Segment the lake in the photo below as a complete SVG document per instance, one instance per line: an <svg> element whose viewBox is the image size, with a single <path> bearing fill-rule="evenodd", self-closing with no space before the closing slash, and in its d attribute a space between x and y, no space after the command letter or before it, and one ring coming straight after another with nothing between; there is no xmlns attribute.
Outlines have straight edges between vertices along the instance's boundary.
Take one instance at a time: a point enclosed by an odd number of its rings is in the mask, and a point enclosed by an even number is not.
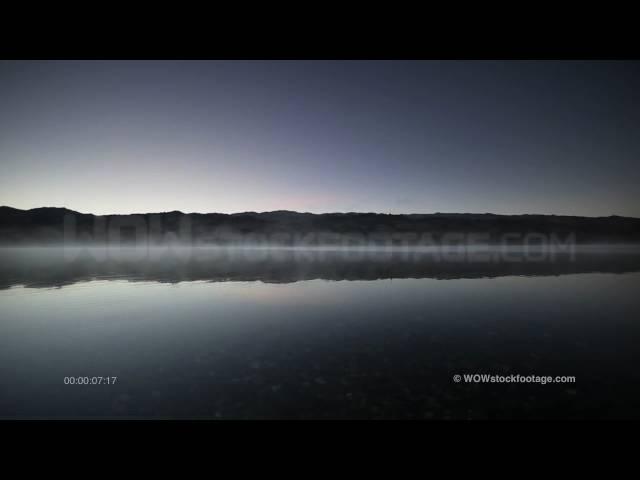
<svg viewBox="0 0 640 480"><path fill-rule="evenodd" d="M635 248L578 247L575 253L524 252L516 248L496 254L491 251L356 251L272 249L123 250L42 248L0 248L0 418L359 419L630 418L640 418L640 372L636 368L640 355L640 251ZM515 376L575 376L575 382L529 383L504 380ZM504 381L484 383L466 382L464 374L502 375Z"/></svg>

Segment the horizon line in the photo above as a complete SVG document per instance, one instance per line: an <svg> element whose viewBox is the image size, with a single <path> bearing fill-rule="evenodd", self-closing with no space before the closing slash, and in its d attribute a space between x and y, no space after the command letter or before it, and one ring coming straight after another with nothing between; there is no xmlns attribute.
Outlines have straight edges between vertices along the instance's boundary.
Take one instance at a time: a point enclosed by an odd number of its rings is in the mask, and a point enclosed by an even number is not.
<svg viewBox="0 0 640 480"><path fill-rule="evenodd" d="M24 209L13 207L6 205L0 205L0 208L6 208L26 212L45 209L54 210L66 210L70 212L83 215L102 216L148 215L175 213L186 215L234 215L253 214L288 213L306 215L344 215L348 214L371 215L403 216L424 215L480 215L503 216L546 216L563 217L586 218L619 218L640 219L640 217L626 216L614 214L606 216L596 216L578 215L530 213L502 214L487 212L442 212L420 213L393 213L354 211L341 211L314 213L313 212L282 209L266 211L243 211L231 213L215 212L184 212L180 210L174 210L155 212L115 213L99 214L82 212L65 207L51 207L47 206Z"/></svg>

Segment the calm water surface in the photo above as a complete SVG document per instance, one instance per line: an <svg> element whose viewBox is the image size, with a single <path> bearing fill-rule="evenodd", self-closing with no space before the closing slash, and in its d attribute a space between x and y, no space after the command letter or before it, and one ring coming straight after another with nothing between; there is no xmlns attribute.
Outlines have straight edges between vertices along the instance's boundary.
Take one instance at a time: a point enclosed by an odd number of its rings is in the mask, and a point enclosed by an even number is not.
<svg viewBox="0 0 640 480"><path fill-rule="evenodd" d="M608 253L586 251L575 257L484 260L416 257L371 253L364 257L327 252L321 257L280 251L279 256L252 253L240 256L208 251L189 257L161 256L96 258L92 255L67 255L52 249L1 249L0 256L0 418L412 418L425 419L544 418L640 418L640 289L640 253L631 251ZM576 376L575 384L482 384L454 383L453 375L470 373ZM117 376L115 385L65 385L63 379L72 376Z"/></svg>

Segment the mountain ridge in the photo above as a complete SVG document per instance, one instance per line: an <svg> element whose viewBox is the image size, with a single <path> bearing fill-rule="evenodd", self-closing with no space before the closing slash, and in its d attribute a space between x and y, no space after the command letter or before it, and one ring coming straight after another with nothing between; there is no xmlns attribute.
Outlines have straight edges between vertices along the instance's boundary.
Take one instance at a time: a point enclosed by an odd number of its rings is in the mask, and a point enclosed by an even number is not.
<svg viewBox="0 0 640 480"><path fill-rule="evenodd" d="M155 212L117 213L99 214L79 212L65 207L36 207L29 209L21 209L5 205L0 205L0 210L5 209L22 212L47 211L62 211L80 215L89 215L97 217L126 216L136 216L173 214L190 215L222 215L227 216L250 215L281 214L306 215L320 216L327 215L364 215L428 217L426 216L483 216L506 217L549 217L572 218L597 219L605 219L614 218L640 220L640 217L623 216L614 214L606 216L594 216L574 215L552 214L532 213L510 214L500 214L488 212L479 213L477 212L444 212L422 213L393 213L349 211L343 212L324 212L320 213L306 212L300 212L293 210L274 210L257 212L255 211L247 211L230 213L216 212L184 212L180 210L164 211Z"/></svg>
<svg viewBox="0 0 640 480"><path fill-rule="evenodd" d="M147 236L156 242L169 235L179 236L182 241L201 244L227 244L251 241L286 245L303 244L343 244L347 241L420 245L430 241L438 244L463 243L525 243L531 240L585 243L640 243L640 218L618 216L595 217L531 214L512 215L464 213L398 214L353 212L315 213L280 210L268 212L210 213L185 213L177 211L137 214L94 215L56 207L44 207L25 210L2 206L0 210L0 244L48 244L82 238L90 242L98 242L101 227L105 238L120 238L122 232L126 238ZM471 240L472 236L482 236L484 240Z"/></svg>

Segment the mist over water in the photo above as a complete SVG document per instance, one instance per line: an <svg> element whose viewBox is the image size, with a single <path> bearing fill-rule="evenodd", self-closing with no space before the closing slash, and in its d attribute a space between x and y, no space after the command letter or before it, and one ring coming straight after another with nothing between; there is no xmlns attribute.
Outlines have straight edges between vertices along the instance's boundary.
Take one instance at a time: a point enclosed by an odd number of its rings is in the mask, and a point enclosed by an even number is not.
<svg viewBox="0 0 640 480"><path fill-rule="evenodd" d="M597 245L551 248L547 246L478 246L345 248L324 246L308 248L274 246L246 247L157 247L69 246L60 247L0 248L0 288L22 285L36 287L59 286L97 279L123 279L133 281L154 281L170 283L199 280L218 281L255 281L283 283L314 279L333 280L371 280L401 278L468 278L519 275L554 275L591 272L631 272L640 270L640 247L632 245L601 246Z"/></svg>

